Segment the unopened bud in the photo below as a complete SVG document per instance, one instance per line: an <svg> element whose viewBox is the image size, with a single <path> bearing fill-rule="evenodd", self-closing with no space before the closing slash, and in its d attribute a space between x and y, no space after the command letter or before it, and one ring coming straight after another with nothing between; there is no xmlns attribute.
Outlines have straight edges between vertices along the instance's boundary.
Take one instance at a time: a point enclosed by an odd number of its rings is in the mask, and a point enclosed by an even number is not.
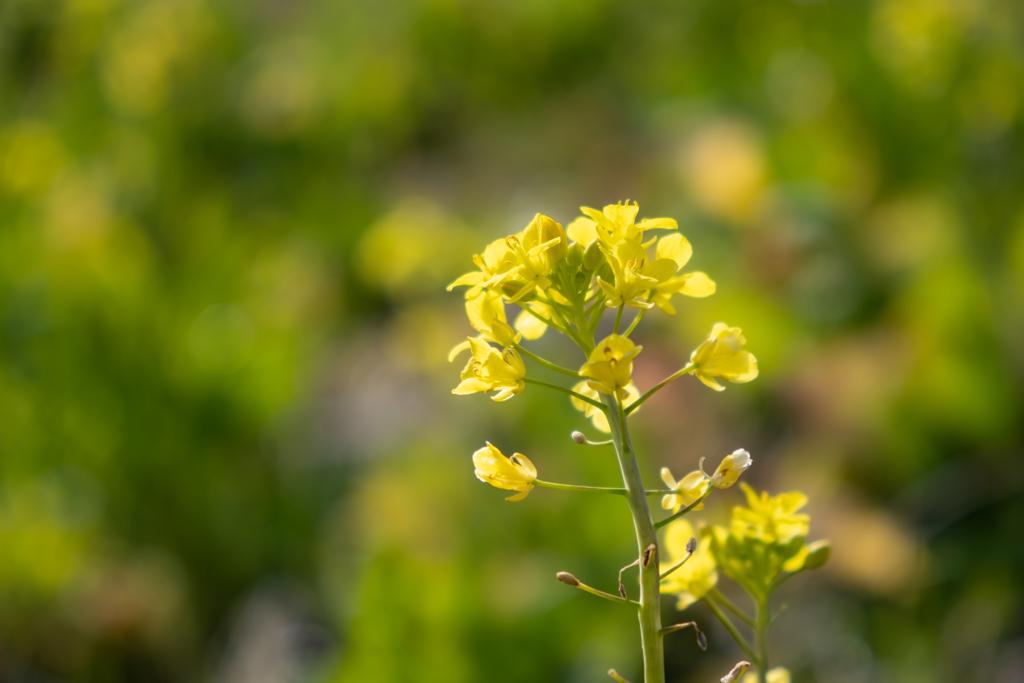
<svg viewBox="0 0 1024 683"><path fill-rule="evenodd" d="M697 541L695 537L691 537L687 542L685 548L687 553L690 554L694 553L697 547Z"/></svg>
<svg viewBox="0 0 1024 683"><path fill-rule="evenodd" d="M645 550L642 563L644 567L649 566L652 559L656 553L657 549L656 545L652 543Z"/></svg>
<svg viewBox="0 0 1024 683"><path fill-rule="evenodd" d="M628 683L628 681L618 674L615 669L609 669L607 673L612 678L619 683Z"/></svg>
<svg viewBox="0 0 1024 683"><path fill-rule="evenodd" d="M605 261L605 257L600 248L599 239L595 239L588 245L584 251L583 258L583 265L587 270L594 271L598 269Z"/></svg>
<svg viewBox="0 0 1024 683"><path fill-rule="evenodd" d="M820 540L807 545L807 554L802 568L805 570L813 570L822 567L829 559L831 552L831 546L829 540Z"/></svg>
<svg viewBox="0 0 1024 683"><path fill-rule="evenodd" d="M587 440L586 436L582 432L578 431L574 431L571 433L571 437L574 442L580 445L586 444Z"/></svg>
<svg viewBox="0 0 1024 683"><path fill-rule="evenodd" d="M734 683L750 666L750 662L746 661L739 661L727 675L721 678L722 683Z"/></svg>
<svg viewBox="0 0 1024 683"><path fill-rule="evenodd" d="M704 633L697 628L696 637L698 646L703 650L706 651L708 646L708 642L706 637Z"/></svg>
<svg viewBox="0 0 1024 683"><path fill-rule="evenodd" d="M580 584L579 580L571 574L567 572L559 572L555 575L559 581L567 585L575 587L579 586Z"/></svg>

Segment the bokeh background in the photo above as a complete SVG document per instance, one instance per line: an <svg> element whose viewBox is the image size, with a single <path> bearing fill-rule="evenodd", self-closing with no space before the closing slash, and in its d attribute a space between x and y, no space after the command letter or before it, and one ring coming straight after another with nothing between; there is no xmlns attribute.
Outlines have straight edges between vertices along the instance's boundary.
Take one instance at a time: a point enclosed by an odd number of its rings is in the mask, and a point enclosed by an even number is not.
<svg viewBox="0 0 1024 683"><path fill-rule="evenodd" d="M450 395L461 368L445 356L469 332L458 295L443 289L488 241L521 229L538 210L568 224L580 207L638 199L643 217L674 216L719 293L645 318L635 377L646 388L677 368L716 320L743 327L762 370L757 381L716 394L687 377L636 413L636 441L648 479L665 463L679 475L743 446L755 456L748 480L773 492L802 488L811 497L812 537L831 537L836 551L828 568L788 583L772 647L800 683L1024 681L1024 125L1024 6L1016 0L655 0L639 3L595 0L7 0L0 2L0 681L430 682L601 681L610 666L638 680L638 638L633 614L560 585L553 574L564 569L606 589L636 551L624 503L539 489L516 505L474 479L469 455L485 441L529 455L547 480L613 485L617 475L611 452L574 446L567 434L586 424L563 397L532 388L506 404ZM691 607L712 641L702 654L686 631L668 641L670 681L716 681L741 655L707 612ZM568 366L583 360L576 348L546 337L533 348ZM719 494L698 518L720 522L741 499L736 489Z"/></svg>

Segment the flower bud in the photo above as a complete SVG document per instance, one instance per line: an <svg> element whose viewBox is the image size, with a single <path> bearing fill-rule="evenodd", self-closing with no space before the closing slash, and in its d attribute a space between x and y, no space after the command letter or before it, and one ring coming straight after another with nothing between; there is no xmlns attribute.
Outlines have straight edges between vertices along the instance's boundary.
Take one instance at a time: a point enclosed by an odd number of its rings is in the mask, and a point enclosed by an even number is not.
<svg viewBox="0 0 1024 683"><path fill-rule="evenodd" d="M595 239L588 245L584 251L583 258L583 264L586 269L592 271L597 270L605 261L605 257L600 248L599 240Z"/></svg>
<svg viewBox="0 0 1024 683"><path fill-rule="evenodd" d="M750 662L746 661L739 661L727 675L721 678L722 683L734 683L750 666Z"/></svg>
<svg viewBox="0 0 1024 683"><path fill-rule="evenodd" d="M802 567L805 570L812 570L820 568L826 563L830 556L831 552L831 543L827 540L820 540L807 545L806 549L807 554Z"/></svg>
<svg viewBox="0 0 1024 683"><path fill-rule="evenodd" d="M742 472L751 466L752 462L749 452L742 449L738 449L731 454L725 457L711 478L711 486L718 489L724 489L732 486L737 480Z"/></svg>
<svg viewBox="0 0 1024 683"><path fill-rule="evenodd" d="M567 572L558 572L555 577L561 582L567 585L575 587L579 586L580 582L571 574Z"/></svg>
<svg viewBox="0 0 1024 683"><path fill-rule="evenodd" d="M696 538L691 536L687 543L685 547L688 554L691 554L695 552L697 547L697 542Z"/></svg>
<svg viewBox="0 0 1024 683"><path fill-rule="evenodd" d="M580 445L586 444L587 440L586 436L582 432L578 431L573 431L571 435L572 440L576 443Z"/></svg>

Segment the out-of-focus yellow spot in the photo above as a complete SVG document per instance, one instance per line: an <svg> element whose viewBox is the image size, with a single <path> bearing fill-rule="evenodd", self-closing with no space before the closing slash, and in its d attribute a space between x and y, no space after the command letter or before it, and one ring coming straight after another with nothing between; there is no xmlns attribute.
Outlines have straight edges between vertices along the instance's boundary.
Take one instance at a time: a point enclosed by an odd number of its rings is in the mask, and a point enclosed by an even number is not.
<svg viewBox="0 0 1024 683"><path fill-rule="evenodd" d="M211 27L212 20L208 9L201 0L155 0L136 4L123 23L114 30L105 48L100 66L101 81L109 101L114 108L125 114L138 116L154 113L167 102L176 73L184 66L196 63Z"/></svg>
<svg viewBox="0 0 1024 683"><path fill-rule="evenodd" d="M961 39L964 23L956 5L965 5L970 3L955 3L951 0L883 0L876 5L871 32L871 43L876 58L892 71L907 87L922 94L938 94L945 88L955 63L955 49Z"/></svg>
<svg viewBox="0 0 1024 683"><path fill-rule="evenodd" d="M79 173L67 174L56 183L47 200L47 217L46 226L48 241L55 251L68 251L96 244L110 229L114 220L114 212L105 185L96 177Z"/></svg>
<svg viewBox="0 0 1024 683"><path fill-rule="evenodd" d="M360 275L368 283L379 286L393 296L403 297L433 291L439 283L446 282L463 268L462 264L470 258L476 242L475 234L461 225L436 204L424 198L407 198L367 231L358 249L356 260Z"/></svg>
<svg viewBox="0 0 1024 683"><path fill-rule="evenodd" d="M732 121L717 121L698 131L691 140L680 160L680 171L684 185L697 205L705 211L721 219L740 224L749 222L760 210L766 182L766 163L761 141L755 130L743 123Z"/></svg>
<svg viewBox="0 0 1024 683"><path fill-rule="evenodd" d="M892 200L873 209L864 222L864 235L869 255L876 264L889 271L899 271L916 268L931 263L954 250L957 245L957 225L956 218L950 206L939 197L921 195Z"/></svg>
<svg viewBox="0 0 1024 683"><path fill-rule="evenodd" d="M28 121L16 124L0 133L0 184L17 193L28 193L40 191L47 187L64 165L66 155L63 146L52 129L42 122Z"/></svg>
<svg viewBox="0 0 1024 683"><path fill-rule="evenodd" d="M833 515L826 523L834 547L828 568L843 580L870 592L885 595L894 595L907 589L919 577L924 557L923 551L909 530L896 518L881 510L847 506L837 507L829 513Z"/></svg>
<svg viewBox="0 0 1024 683"><path fill-rule="evenodd" d="M297 42L293 41L272 47L257 59L256 65L243 87L240 104L240 114L248 126L257 133L270 138L282 138L302 132L309 126L321 106L325 89L323 78L325 60L317 46L309 42Z"/></svg>

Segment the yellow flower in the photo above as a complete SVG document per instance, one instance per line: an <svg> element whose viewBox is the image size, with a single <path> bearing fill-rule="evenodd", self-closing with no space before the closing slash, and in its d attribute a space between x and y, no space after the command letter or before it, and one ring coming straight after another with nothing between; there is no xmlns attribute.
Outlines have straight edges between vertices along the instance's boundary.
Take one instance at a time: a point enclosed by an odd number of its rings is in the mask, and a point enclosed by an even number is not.
<svg viewBox="0 0 1024 683"><path fill-rule="evenodd" d="M747 383L758 376L757 360L753 355L743 349L746 341L739 327L730 328L724 323L716 323L706 340L691 354L690 362L695 366L694 371L695 376L708 386L720 392L725 388L714 379L720 377L735 383Z"/></svg>
<svg viewBox="0 0 1024 683"><path fill-rule="evenodd" d="M516 265L516 255L507 243L506 238L502 238L489 244L482 255L474 255L473 260L480 270L467 273L459 277L446 288L450 291L457 286L470 286L465 298L475 298L488 283L500 282Z"/></svg>
<svg viewBox="0 0 1024 683"><path fill-rule="evenodd" d="M669 488L677 490L677 493L665 495L662 499L662 509L671 509L673 513L678 512L681 508L689 506L701 498L708 489L709 482L706 476L700 471L693 471L677 482L667 467L663 467L660 472L662 480ZM704 508L703 502L693 508L697 511Z"/></svg>
<svg viewBox="0 0 1024 683"><path fill-rule="evenodd" d="M611 429L605 412L590 404L586 403L573 396L571 401L574 408L584 413L585 417L591 419L593 426L598 430L605 433L610 433ZM625 388L626 395L623 401L623 407L628 407L637 401L640 397L640 392L631 381ZM599 400L599 393L590 387L588 382L583 381L573 387L573 391L595 400Z"/></svg>
<svg viewBox="0 0 1024 683"><path fill-rule="evenodd" d="M473 461L477 478L484 482L501 489L517 491L518 493L506 498L507 501L514 502L524 499L533 488L533 483L537 478L537 471L531 461L524 455L517 453L508 458L501 453L498 449L488 442L486 446L473 453Z"/></svg>
<svg viewBox="0 0 1024 683"><path fill-rule="evenodd" d="M632 362L635 357L642 349L627 338L613 333L598 343L590 354L588 360L578 372L581 377L590 378L589 386L596 391L607 394L615 393L621 400L627 394L625 387L631 382Z"/></svg>
<svg viewBox="0 0 1024 683"><path fill-rule="evenodd" d="M768 671L766 675L766 683L791 683L791 678L790 672L785 667L777 667ZM759 680L757 674L753 672L748 672L740 683L758 683Z"/></svg>
<svg viewBox="0 0 1024 683"><path fill-rule="evenodd" d="M597 239L609 247L613 247L625 238L641 243L644 231L652 229L676 229L678 226L675 220L668 218L644 219L637 224L633 223L638 212L638 204L625 202L607 206L601 211L586 207L581 207L581 211L591 218L580 217L570 224L567 231L570 238L585 247Z"/></svg>
<svg viewBox="0 0 1024 683"><path fill-rule="evenodd" d="M645 309L654 306L645 300L648 292L670 278L675 271L675 262L666 258L650 263L645 250L641 244L631 239L623 239L607 250L606 255L614 276L614 283L609 283L599 277L596 281L607 296L606 306L613 307L624 305Z"/></svg>
<svg viewBox="0 0 1024 683"><path fill-rule="evenodd" d="M712 476L710 482L712 486L718 489L723 489L731 487L738 479L741 473L751 466L752 462L749 452L743 449L739 449L724 458Z"/></svg>
<svg viewBox="0 0 1024 683"><path fill-rule="evenodd" d="M693 272L679 275L678 271L684 267L692 255L692 248L687 240L678 232L659 238L656 248L656 262L669 260L675 263L671 276L658 284L655 289L654 303L666 313L672 315L676 312L671 303L672 295L676 293L697 298L705 297L715 293L716 284L702 272Z"/></svg>
<svg viewBox="0 0 1024 683"><path fill-rule="evenodd" d="M498 292L482 291L477 297L465 300L466 313L471 325L480 333L480 338L487 342L492 342L504 347L510 346L519 341L520 337L507 323L504 305L502 297ZM452 349L449 355L449 362L464 350L470 348L470 341L464 341Z"/></svg>
<svg viewBox="0 0 1024 683"><path fill-rule="evenodd" d="M552 219L541 214L536 214L530 224L521 232L506 238L507 245L512 251L516 260L516 267L485 285L489 287L500 286L510 303L520 301L538 289L545 290L551 287L551 282L548 278L557 262L566 256L568 249L568 239L562 226Z"/></svg>
<svg viewBox="0 0 1024 683"><path fill-rule="evenodd" d="M524 379L526 371L522 359L514 349L506 348L502 353L479 338L470 338L469 342L472 356L461 374L462 381L451 393L458 395L464 395L480 392L499 391L491 398L496 401L504 401L521 392L525 387Z"/></svg>
<svg viewBox="0 0 1024 683"><path fill-rule="evenodd" d="M819 540L803 546L797 554L784 563L783 569L790 572L818 569L826 563L830 556L831 552L831 545L829 540Z"/></svg>
<svg viewBox="0 0 1024 683"><path fill-rule="evenodd" d="M710 550L711 538L705 537L700 541L696 550L690 559L662 581L662 591L668 593L678 593L677 609L682 610L705 596L717 583L718 576L715 562ZM694 535L692 526L685 520L681 519L669 525L666 531L664 544L669 556L668 561L661 563L661 571L667 570L686 555L686 544Z"/></svg>
<svg viewBox="0 0 1024 683"><path fill-rule="evenodd" d="M807 503L807 498L803 493L796 491L781 494L771 498L766 491L759 495L745 483L740 484L746 496L749 507L737 507L733 509L732 526L732 534L742 538L751 538L768 543L778 542L784 544L797 537L806 536L809 530L809 515L796 513Z"/></svg>

